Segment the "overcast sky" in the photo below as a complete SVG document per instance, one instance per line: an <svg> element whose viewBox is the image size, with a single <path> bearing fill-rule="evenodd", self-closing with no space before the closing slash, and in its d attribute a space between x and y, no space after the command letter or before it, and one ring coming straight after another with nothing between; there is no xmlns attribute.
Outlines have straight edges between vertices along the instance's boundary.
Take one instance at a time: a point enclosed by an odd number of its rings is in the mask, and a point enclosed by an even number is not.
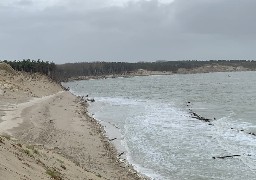
<svg viewBox="0 0 256 180"><path fill-rule="evenodd" d="M0 0L0 60L6 59L10 60L27 58L49 60L57 63L91 61L143 61L196 59L200 60L219 59L256 59L256 0Z"/></svg>

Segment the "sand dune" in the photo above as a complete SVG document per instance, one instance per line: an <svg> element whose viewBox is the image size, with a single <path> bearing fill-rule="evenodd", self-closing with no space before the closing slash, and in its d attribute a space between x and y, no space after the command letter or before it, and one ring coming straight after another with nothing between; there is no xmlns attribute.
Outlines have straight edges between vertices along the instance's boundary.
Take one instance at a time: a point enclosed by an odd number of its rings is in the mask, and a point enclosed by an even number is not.
<svg viewBox="0 0 256 180"><path fill-rule="evenodd" d="M1 69L0 88L0 135L0 159L0 179L4 180L9 179L13 180L18 179L105 179L142 179L132 167L123 163L118 160L116 150L104 135L104 131L97 121L87 115L87 110L84 103L77 97L66 91L62 91L61 87L46 77L38 74L18 73L14 74Z"/></svg>

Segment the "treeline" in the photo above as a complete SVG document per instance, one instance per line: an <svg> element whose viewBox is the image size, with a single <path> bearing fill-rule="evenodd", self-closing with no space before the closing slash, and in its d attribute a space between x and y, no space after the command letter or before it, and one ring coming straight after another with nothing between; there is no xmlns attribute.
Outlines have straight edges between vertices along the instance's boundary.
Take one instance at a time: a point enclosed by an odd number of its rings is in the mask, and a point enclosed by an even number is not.
<svg viewBox="0 0 256 180"><path fill-rule="evenodd" d="M170 71L175 73L181 68L187 69L191 69L209 65L217 65L237 67L240 66L253 70L256 70L256 61L250 60L214 60L206 61L188 60L186 61L167 61L145 62L130 63L124 62L88 62L74 63L70 63L59 65L57 65L56 77L57 77L59 81L63 81L67 80L72 77L87 76L97 76L115 74L126 74L135 71L139 69L144 69L150 71Z"/></svg>
<svg viewBox="0 0 256 180"><path fill-rule="evenodd" d="M195 60L173 61L167 61L145 62L130 63L126 62L91 62L69 63L65 64L57 65L52 62L46 61L25 59L21 61L2 61L11 65L15 70L20 71L24 71L33 73L38 72L46 75L58 82L66 81L70 78L85 76L93 76L116 75L124 75L142 69L150 71L169 71L175 73L181 68L188 69L192 69L205 66L211 65L229 66L236 67L241 66L247 68L251 70L256 70L256 61L252 60L219 60L199 61Z"/></svg>
<svg viewBox="0 0 256 180"><path fill-rule="evenodd" d="M31 73L36 73L36 72L47 75L53 79L55 79L56 65L55 63L47 61L43 61L39 59L37 60L24 59L20 61L19 60L11 61L6 61L8 60L1 61L6 63L10 65L11 65L12 68L17 71L23 71Z"/></svg>
<svg viewBox="0 0 256 180"><path fill-rule="evenodd" d="M82 62L80 63L70 63L59 65L57 65L56 77L59 78L58 81L65 81L72 77L85 76L97 76L113 74L122 74L134 70L134 68L131 63L119 62Z"/></svg>

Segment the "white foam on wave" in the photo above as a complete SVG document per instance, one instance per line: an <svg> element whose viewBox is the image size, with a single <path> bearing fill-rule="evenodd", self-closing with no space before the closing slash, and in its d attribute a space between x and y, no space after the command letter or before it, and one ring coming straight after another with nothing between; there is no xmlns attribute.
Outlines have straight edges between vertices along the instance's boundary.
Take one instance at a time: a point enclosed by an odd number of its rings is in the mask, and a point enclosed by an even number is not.
<svg viewBox="0 0 256 180"><path fill-rule="evenodd" d="M169 172L177 170L177 167L170 161L166 160L166 158L173 160L175 159L175 155L171 153L167 152L169 150L172 143L177 145L180 138L185 140L189 135L185 133L187 128L192 128L196 126L194 122L188 123L187 122L190 118L188 113L176 108L171 104L153 102L152 100L147 102L143 104L145 112L137 116L128 118L126 122L125 129L125 141L128 151L129 162L130 161L135 164L139 171L141 171L150 176L156 179L164 179L168 178L168 174ZM179 133L183 130L184 133ZM144 159L140 159L141 156ZM160 168L158 167L163 166Z"/></svg>
<svg viewBox="0 0 256 180"><path fill-rule="evenodd" d="M130 137L132 136L127 136L127 123L129 124L130 120L139 122L145 115L149 117L154 118L155 115L151 114L148 108L149 104L155 104L144 100L138 100L119 97L112 98L110 97L95 97L96 102L92 105L97 108L90 109L95 115L95 117L109 123L112 123L118 126L118 118L118 113L127 115L123 119L124 127L120 132L122 132L121 138L120 136L121 141L121 145L125 148L126 152L126 157L129 163L133 164L134 168L138 171L154 179L163 179L160 174L155 173L155 170L148 168L144 167L143 164L140 164L135 161L133 156L131 152L131 147L127 143L128 139L132 140L133 145L131 146L136 146L142 148L146 148L146 149L142 150L145 152L147 147L138 139L136 141L136 136ZM110 110L110 109L114 110L117 114L109 118L105 118L108 116L106 109ZM139 123L137 129L133 129L136 131L139 131ZM110 131L112 129L106 129L106 131ZM128 113L131 109L132 113ZM148 154L152 154L148 151L147 152ZM152 158L153 158L157 155L155 154ZM136 125L134 122L131 124ZM117 128L122 128L121 126ZM144 125L146 125L145 123L144 121ZM152 109L156 110L155 108ZM124 111L126 112L119 112ZM98 107L101 106L101 108ZM154 125L157 126L157 124ZM111 120L112 117L112 122Z"/></svg>
<svg viewBox="0 0 256 180"><path fill-rule="evenodd" d="M118 97L95 97L96 102L89 108L96 106L93 113L96 119L101 120L107 131L110 131L109 137L112 138L117 135L113 133L113 128L108 128L105 122L115 127L119 125L118 119L120 114L124 114L123 119L124 129L120 130L120 135L119 139L122 146L126 151L126 157L129 163L133 164L136 170L154 179L168 179L168 174L173 173L173 177L179 178L181 174L191 176L197 172L188 172L183 168L186 168L185 164L180 163L179 161L184 161L184 163L193 163L189 156L211 158L211 156L220 155L214 153L219 147L225 151L223 155L240 154L244 156L238 158L253 171L255 169L256 155L254 154L255 150L255 138L243 132L238 132L234 129L243 129L246 130L253 126L248 123L237 123L232 120L232 116L219 119L214 122L214 126L209 126L208 124L190 117L189 113L181 109L173 107L173 104L161 103L149 100L140 100ZM189 155L184 154L184 158L179 151L191 151ZM172 150L171 154L163 150ZM157 169L160 165L162 169ZM84 94L75 94L79 96ZM202 146L206 143L208 146ZM128 109L132 109L130 113ZM217 144L213 144L216 140ZM169 158L167 162L165 158ZM180 173L180 169L184 169ZM245 156L249 154L252 156ZM142 156L144 160L140 159ZM174 146L171 148L168 146ZM235 128L232 130L231 127Z"/></svg>
<svg viewBox="0 0 256 180"><path fill-rule="evenodd" d="M105 127L110 139L119 135L118 139L120 144L114 143L120 151L125 151L128 162L134 165L136 170L154 179L168 179L168 174L173 173L173 177L179 178L181 174L188 176L197 176L194 168L189 172L183 169L188 167L184 164L178 161L183 161L188 164L193 162L190 156L208 158L213 156L238 154L242 156L237 158L252 171L256 169L256 151L255 142L256 138L245 133L248 129L254 128L253 124L237 122L232 119L233 115L232 113L227 117L221 118L213 122L215 126L208 126L208 124L190 117L189 113L185 110L175 108L173 104L163 103L150 100L143 100L118 97L95 97L96 102L90 107L95 106L94 110L95 118L99 120ZM111 119L122 118L124 126L117 134L114 128L119 126L121 122L111 121ZM86 94L78 93L72 90L70 92L81 96ZM191 151L190 154L183 154L179 151ZM163 149L173 151L167 154ZM126 116L118 117L118 114L123 114ZM242 129L245 132L238 131ZM215 174L211 177L217 177ZM128 109L132 109L130 113ZM162 166L159 170L158 166ZM204 146L205 143L209 146ZM170 145L174 147L169 148ZM198 109L204 109L203 107ZM182 172L178 172L182 169Z"/></svg>
<svg viewBox="0 0 256 180"><path fill-rule="evenodd" d="M98 118L103 120L110 119L115 117L106 118L106 110L103 106L110 108L117 113L124 113L129 111L128 108L143 108L136 114L130 113L126 113L126 117L122 123L124 123L123 136L123 140L121 137L121 143L125 148L127 153L126 156L129 162L133 164L138 171L154 179L165 179L168 177L168 173L174 173L180 170L184 165L178 161L186 161L191 164L190 156L209 158L213 155L214 149L217 149L217 145L209 142L215 140L220 144L218 145L229 154L240 154L244 149L237 151L235 144L229 144L225 141L233 141L237 138L243 138L235 133L231 134L227 129L231 124L221 119L215 122L216 126L212 127L208 125L208 124L190 117L189 113L180 109L176 108L171 104L162 103L151 101L128 99L122 98L96 97L96 103L101 104L101 108L97 108L100 115L98 117L97 112L94 112ZM191 150L190 155L182 154L181 151L187 152ZM209 146L202 146L207 142ZM169 149L173 153L168 153ZM160 165L162 169L157 169ZM184 174L188 173L189 172L183 172ZM166 158L169 158L167 162Z"/></svg>
<svg viewBox="0 0 256 180"><path fill-rule="evenodd" d="M100 102L106 102L112 106L116 106L129 105L137 105L142 102L144 102L143 100L127 99L129 98L116 97L112 98L114 97L96 97L95 99Z"/></svg>
<svg viewBox="0 0 256 180"><path fill-rule="evenodd" d="M241 155L239 158L243 163L244 164L252 171L256 169L256 136L250 135L249 133L249 129L255 126L247 122L237 122L232 119L232 116L227 116L229 117L224 117L214 122L215 127L214 131L215 137L222 148L228 153L232 155L236 154Z"/></svg>
<svg viewBox="0 0 256 180"><path fill-rule="evenodd" d="M183 157L180 153L180 147L184 152L191 151L191 156L209 158L212 156L221 154L214 154L214 152L218 152L216 148L220 147L227 153L222 155L242 154L242 156L238 158L252 170L255 169L255 153L254 138L246 133L237 132L229 128L233 125L237 129L241 128L245 129L252 125L248 123L235 124L231 119L222 118L214 122L214 127L208 125L208 124L190 117L189 113L175 107L171 104L161 103L152 101L138 100L119 98L104 98L106 97L97 99L101 102L106 102L112 106L122 106L124 105L128 108L134 105L144 107L144 111L134 116L127 117L125 121L124 139L121 144L127 149L127 157L129 162L135 165L137 170L154 179L167 179L167 174L180 170L178 169L184 165L175 164L177 161L184 160L191 163L190 157ZM164 149L169 150L170 143L176 147L172 148L173 152L171 154L161 151ZM176 162L173 164L165 161L167 156L173 156L169 159ZM165 172L161 169L157 169L157 166L164 166ZM144 160L139 160L139 157L144 157ZM205 143L209 145L204 146ZM252 156L245 156L249 154ZM185 174L189 172L182 172ZM217 144L214 143L215 140Z"/></svg>

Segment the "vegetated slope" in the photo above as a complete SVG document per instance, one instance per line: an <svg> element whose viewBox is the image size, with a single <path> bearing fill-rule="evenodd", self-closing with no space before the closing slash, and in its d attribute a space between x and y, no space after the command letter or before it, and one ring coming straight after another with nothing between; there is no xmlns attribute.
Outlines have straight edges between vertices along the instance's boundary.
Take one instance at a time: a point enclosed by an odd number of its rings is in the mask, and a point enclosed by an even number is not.
<svg viewBox="0 0 256 180"><path fill-rule="evenodd" d="M134 75L141 74L137 71L144 70L144 75L156 74L150 72L161 72L182 73L197 73L214 72L233 71L256 70L256 61L236 60L227 60L229 61L222 60L200 61L193 60L191 61L168 61L146 62L131 63L123 62L92 62L70 63L64 64L56 66L55 77L57 79L60 81L66 81L70 79L74 79L74 77L91 76L117 75ZM165 74L171 74L167 73Z"/></svg>

